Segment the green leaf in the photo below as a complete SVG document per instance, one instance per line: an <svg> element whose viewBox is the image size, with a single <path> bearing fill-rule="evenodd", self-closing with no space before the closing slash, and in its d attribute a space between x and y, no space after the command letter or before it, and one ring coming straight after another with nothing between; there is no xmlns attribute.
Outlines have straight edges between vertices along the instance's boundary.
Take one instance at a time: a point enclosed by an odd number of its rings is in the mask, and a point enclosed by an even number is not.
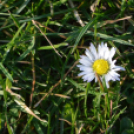
<svg viewBox="0 0 134 134"><path fill-rule="evenodd" d="M120 132L122 132L126 129L130 129L133 128L133 124L132 120L127 117L125 117L121 120L120 125Z"/></svg>
<svg viewBox="0 0 134 134"><path fill-rule="evenodd" d="M42 128L40 123L36 120L31 121L33 122L35 128L38 133L39 134L44 134L44 132Z"/></svg>
<svg viewBox="0 0 134 134"><path fill-rule="evenodd" d="M0 9L5 5L8 0L4 0L6 1L1 1L0 8Z"/></svg>
<svg viewBox="0 0 134 134"><path fill-rule="evenodd" d="M13 82L13 80L12 76L11 76L3 65L4 64L0 63L0 69L11 82Z"/></svg>
<svg viewBox="0 0 134 134"><path fill-rule="evenodd" d="M50 16L51 16L50 12L49 14L44 14L39 16L35 16L35 17L22 20L19 21L19 23L29 22L29 21L41 19L46 18ZM76 8L68 8L67 10L63 10L58 12L55 12L54 15L64 14L70 12ZM14 22L13 24L3 27L0 28L0 30L7 28L11 26L14 26ZM8 14L7 13L7 15L8 15Z"/></svg>
<svg viewBox="0 0 134 134"><path fill-rule="evenodd" d="M91 27L91 25L92 27L96 19L92 19L94 20L91 20L88 24L83 27L78 36L76 39L74 46L72 50L72 54L73 53L77 46L80 40L85 33L86 33L87 29Z"/></svg>
<svg viewBox="0 0 134 134"><path fill-rule="evenodd" d="M46 123L47 123L47 121L42 119L39 117L28 107L27 106L24 102L16 98L13 100L27 113L33 116L37 119Z"/></svg>
<svg viewBox="0 0 134 134"><path fill-rule="evenodd" d="M87 116L87 103L88 93L88 89L89 91L91 87L90 83L88 83L85 91L85 96L84 107L84 111L86 118Z"/></svg>
<svg viewBox="0 0 134 134"><path fill-rule="evenodd" d="M60 43L56 45L52 45L54 46L54 48L58 48L63 46L67 46L69 44L65 42L61 43ZM53 47L51 46L42 46L44 47L39 47L38 50L48 50L53 49Z"/></svg>
<svg viewBox="0 0 134 134"><path fill-rule="evenodd" d="M33 120L33 116L28 116L28 119L26 124L25 127L24 127L22 132L20 133L22 134L26 133L27 130L30 125L31 121Z"/></svg>
<svg viewBox="0 0 134 134"><path fill-rule="evenodd" d="M113 126L116 121L119 117L120 115L124 113L127 107L126 107L122 109L121 109L119 113L118 114L114 114L112 117L111 122L110 120L110 125L108 129L109 132L110 130Z"/></svg>
<svg viewBox="0 0 134 134"><path fill-rule="evenodd" d="M83 87L76 82L69 78L66 79L76 87L84 91L86 91L86 88ZM106 93L98 93L94 91L90 90L92 91L88 90L88 94L97 95L104 95Z"/></svg>
<svg viewBox="0 0 134 134"><path fill-rule="evenodd" d="M18 61L19 61L25 58L32 50L34 46L35 42L35 37L32 37L32 39L31 43L26 51L22 54L21 55L17 60Z"/></svg>
<svg viewBox="0 0 134 134"><path fill-rule="evenodd" d="M6 81L6 88L7 86L10 90L12 86L12 85L11 81L7 78Z"/></svg>
<svg viewBox="0 0 134 134"><path fill-rule="evenodd" d="M8 124L8 123L7 121L7 125L8 133L10 134L14 134L13 131L12 127Z"/></svg>
<svg viewBox="0 0 134 134"><path fill-rule="evenodd" d="M120 39L117 38L112 36L100 33L96 33L96 36L107 40L107 41L111 40L115 42L122 44L120 45L134 46L133 44L124 40ZM88 30L86 34L89 35L90 35L94 36L94 32L89 31Z"/></svg>
<svg viewBox="0 0 134 134"><path fill-rule="evenodd" d="M4 62L7 56L11 49L14 44L15 39L18 37L22 29L26 24L27 23L23 23L16 33L15 34L11 41L7 44L7 46L5 54L3 55L2 64Z"/></svg>
<svg viewBox="0 0 134 134"><path fill-rule="evenodd" d="M21 8L20 6L16 13L17 14L18 14L24 10L24 9L30 1L31 0L25 0L23 4L22 3Z"/></svg>
<svg viewBox="0 0 134 134"><path fill-rule="evenodd" d="M100 107L101 95L96 95L94 99L93 99L94 113L94 114L98 119L100 122L100 114L101 116L100 111ZM105 115L106 110L104 113Z"/></svg>
<svg viewBox="0 0 134 134"><path fill-rule="evenodd" d="M13 20L15 24L19 29L20 27L20 25L17 19L10 13L11 17Z"/></svg>
<svg viewBox="0 0 134 134"><path fill-rule="evenodd" d="M120 134L134 134L134 129L127 129L125 130Z"/></svg>

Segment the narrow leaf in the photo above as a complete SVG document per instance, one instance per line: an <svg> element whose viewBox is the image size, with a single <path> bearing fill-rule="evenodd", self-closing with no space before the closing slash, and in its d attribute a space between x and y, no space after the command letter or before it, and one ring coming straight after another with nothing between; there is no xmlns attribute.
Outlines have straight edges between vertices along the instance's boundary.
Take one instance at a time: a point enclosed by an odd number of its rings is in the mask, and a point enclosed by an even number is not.
<svg viewBox="0 0 134 134"><path fill-rule="evenodd" d="M71 79L69 78L66 79L76 87L84 91L86 91L86 88L83 87ZM94 95L104 95L106 93L99 93L92 91L88 90L88 93Z"/></svg>
<svg viewBox="0 0 134 134"><path fill-rule="evenodd" d="M27 113L33 116L37 119L43 122L48 122L45 120L39 118L41 117L39 117L33 113L33 111L28 107L27 106L25 103L20 100L16 98L13 100L22 108L27 112L25 113Z"/></svg>
<svg viewBox="0 0 134 134"><path fill-rule="evenodd" d="M11 76L3 65L4 64L0 63L0 69L5 75L9 80L13 82L13 80L12 76Z"/></svg>
<svg viewBox="0 0 134 134"><path fill-rule="evenodd" d="M26 51L16 60L19 61L25 58L32 50L34 46L35 42L35 37L33 37L30 45Z"/></svg>
<svg viewBox="0 0 134 134"><path fill-rule="evenodd" d="M63 46L67 46L69 44L65 42L61 43L60 43L56 45L52 45L54 46L54 48L58 48ZM44 47L39 47L38 50L48 50L53 49L53 47L51 46L42 46Z"/></svg>
<svg viewBox="0 0 134 134"><path fill-rule="evenodd" d="M85 33L86 33L87 29L91 27L94 23L94 21L97 19L94 19L90 21L86 26L82 27L82 29L77 38L74 45L72 52L73 53L77 46L80 40Z"/></svg>
<svg viewBox="0 0 134 134"><path fill-rule="evenodd" d="M119 43L123 45L132 46L134 46L133 44L124 40L120 39L117 38L112 36L100 33L96 33L96 36L104 39L107 39L108 41L111 40L115 42ZM87 35L91 35L94 36L94 32L88 31L87 30Z"/></svg>

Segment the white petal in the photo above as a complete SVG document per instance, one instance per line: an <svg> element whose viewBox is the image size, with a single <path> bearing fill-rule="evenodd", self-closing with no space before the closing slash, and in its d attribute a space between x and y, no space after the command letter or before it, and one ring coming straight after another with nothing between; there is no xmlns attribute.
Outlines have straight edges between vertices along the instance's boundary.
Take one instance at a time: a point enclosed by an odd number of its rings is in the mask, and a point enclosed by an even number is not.
<svg viewBox="0 0 134 134"><path fill-rule="evenodd" d="M109 56L109 50L107 49L104 54L105 60L107 60Z"/></svg>
<svg viewBox="0 0 134 134"><path fill-rule="evenodd" d="M91 68L87 71L84 71L78 74L78 76L80 76L93 73L93 70Z"/></svg>
<svg viewBox="0 0 134 134"><path fill-rule="evenodd" d="M107 47L107 43L103 44Z"/></svg>
<svg viewBox="0 0 134 134"><path fill-rule="evenodd" d="M91 42L90 49L92 54L93 54L95 59L99 58L98 57L98 55L96 49L92 43Z"/></svg>
<svg viewBox="0 0 134 134"><path fill-rule="evenodd" d="M113 70L111 70L114 76L115 74L116 76L120 77L120 74L117 73Z"/></svg>
<svg viewBox="0 0 134 134"><path fill-rule="evenodd" d="M108 81L112 80L115 81L115 79L110 73L109 71L105 76L105 77L107 80Z"/></svg>
<svg viewBox="0 0 134 134"><path fill-rule="evenodd" d="M110 70L108 74L112 77L110 78L114 81L116 80L120 81L119 77L120 75L116 73L112 70L111 71Z"/></svg>
<svg viewBox="0 0 134 134"><path fill-rule="evenodd" d="M109 84L108 83L110 79L108 75L105 75L105 80L107 88L109 88Z"/></svg>
<svg viewBox="0 0 134 134"><path fill-rule="evenodd" d="M105 76L105 80L107 88L109 88L109 83L107 82L109 82L106 78Z"/></svg>
<svg viewBox="0 0 134 134"><path fill-rule="evenodd" d="M93 73L93 69L91 67L87 67L82 65L77 65L77 67L79 67L81 71L84 71L88 73L88 72L92 71Z"/></svg>
<svg viewBox="0 0 134 134"><path fill-rule="evenodd" d="M100 46L99 44L98 51L100 60L101 59L105 59L105 52L106 52L108 48L105 46L103 45L105 44L101 44Z"/></svg>
<svg viewBox="0 0 134 134"><path fill-rule="evenodd" d="M104 46L104 42L101 42L101 46L103 47Z"/></svg>
<svg viewBox="0 0 134 134"><path fill-rule="evenodd" d="M84 55L80 55L80 58L91 62L91 61L88 56Z"/></svg>
<svg viewBox="0 0 134 134"><path fill-rule="evenodd" d="M79 62L84 65L87 66L91 66L92 64L89 60L81 59L80 58Z"/></svg>
<svg viewBox="0 0 134 134"><path fill-rule="evenodd" d="M98 47L98 53L100 60L101 58L102 52L102 48L100 44Z"/></svg>
<svg viewBox="0 0 134 134"><path fill-rule="evenodd" d="M125 68L124 68L120 66L116 66L115 65L114 70L118 71L123 70L121 71L125 71Z"/></svg>
<svg viewBox="0 0 134 134"><path fill-rule="evenodd" d="M89 59L92 61L94 60L94 58L91 52L87 49L86 48L86 52L85 52Z"/></svg>
<svg viewBox="0 0 134 134"><path fill-rule="evenodd" d="M91 82L94 78L95 75L93 73L92 76L91 74L89 78L88 76L88 82Z"/></svg>
<svg viewBox="0 0 134 134"><path fill-rule="evenodd" d="M110 51L109 60L112 59L116 51L117 50L113 47Z"/></svg>
<svg viewBox="0 0 134 134"><path fill-rule="evenodd" d="M85 72L82 72L77 75L79 76L85 75Z"/></svg>
<svg viewBox="0 0 134 134"><path fill-rule="evenodd" d="M82 72L78 74L78 76L82 76L88 73L86 72Z"/></svg>
<svg viewBox="0 0 134 134"><path fill-rule="evenodd" d="M106 82L107 81L111 80L111 79L110 75L106 74L105 77Z"/></svg>
<svg viewBox="0 0 134 134"><path fill-rule="evenodd" d="M91 82L94 78L94 73L89 74L83 76L84 81L86 81Z"/></svg>

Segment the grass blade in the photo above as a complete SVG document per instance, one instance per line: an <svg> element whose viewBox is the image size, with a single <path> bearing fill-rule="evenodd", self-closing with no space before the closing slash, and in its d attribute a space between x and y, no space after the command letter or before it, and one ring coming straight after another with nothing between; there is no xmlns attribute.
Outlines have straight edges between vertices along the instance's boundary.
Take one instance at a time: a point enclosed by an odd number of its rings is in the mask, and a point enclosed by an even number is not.
<svg viewBox="0 0 134 134"><path fill-rule="evenodd" d="M120 44L130 46L134 46L133 44L124 40L120 39L117 38L112 36L100 33L96 33L96 36L107 40L107 41L111 40ZM91 35L94 36L94 32L88 31L87 30L87 35Z"/></svg>
<svg viewBox="0 0 134 134"><path fill-rule="evenodd" d="M32 37L32 40L30 45L26 51L16 60L19 61L25 58L32 50L34 46L35 42L35 37Z"/></svg>
<svg viewBox="0 0 134 134"><path fill-rule="evenodd" d="M84 91L86 91L86 88L83 87L76 82L69 78L66 79L76 87ZM88 90L88 93L94 95L104 95L106 93L96 93L98 92Z"/></svg>
<svg viewBox="0 0 134 134"><path fill-rule="evenodd" d="M67 46L69 44L65 42L61 43L60 43L56 45L52 45L54 46L54 48L58 48L63 46ZM53 49L53 47L51 46L42 46L44 47L39 47L38 50L48 50Z"/></svg>
<svg viewBox="0 0 134 134"><path fill-rule="evenodd" d="M13 80L12 76L11 76L3 65L4 64L0 63L0 69L5 75L9 80L13 82Z"/></svg>
<svg viewBox="0 0 134 134"><path fill-rule="evenodd" d="M78 36L75 42L74 46L72 50L72 54L73 53L77 46L80 40L85 33L86 33L87 29L91 27L91 25L92 27L96 19L92 19L94 20L91 20L88 24L83 27Z"/></svg>

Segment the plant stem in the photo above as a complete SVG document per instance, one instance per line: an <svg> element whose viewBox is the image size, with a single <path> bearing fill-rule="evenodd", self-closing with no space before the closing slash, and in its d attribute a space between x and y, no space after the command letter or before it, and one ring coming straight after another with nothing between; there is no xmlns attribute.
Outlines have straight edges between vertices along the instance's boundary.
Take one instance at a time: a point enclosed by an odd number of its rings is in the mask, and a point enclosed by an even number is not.
<svg viewBox="0 0 134 134"><path fill-rule="evenodd" d="M32 59L31 57L32 65L32 72L33 76L32 87L32 91L30 95L30 107L32 107L32 103L34 90L35 82L35 70L34 59L34 55L32 53Z"/></svg>
<svg viewBox="0 0 134 134"><path fill-rule="evenodd" d="M104 92L104 88L100 79L100 78L96 72L95 74L96 76L101 88L99 88L103 91L101 92Z"/></svg>

